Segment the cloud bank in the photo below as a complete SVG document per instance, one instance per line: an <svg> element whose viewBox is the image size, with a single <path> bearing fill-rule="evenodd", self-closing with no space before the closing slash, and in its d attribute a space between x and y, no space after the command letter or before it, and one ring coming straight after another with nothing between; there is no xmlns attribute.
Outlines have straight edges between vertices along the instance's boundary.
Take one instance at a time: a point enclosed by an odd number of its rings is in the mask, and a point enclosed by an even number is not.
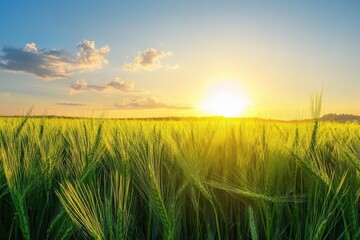
<svg viewBox="0 0 360 240"><path fill-rule="evenodd" d="M162 63L161 64L161 59L173 55L172 52L168 51L160 51L156 49L152 48L150 48L141 53L142 52L139 52L137 58L136 56L132 63L128 63L123 66L124 70L128 71L132 71L145 70L149 71L157 69L164 67ZM166 68L170 69L174 69L178 68L178 65L171 66L166 64Z"/></svg>
<svg viewBox="0 0 360 240"><path fill-rule="evenodd" d="M114 106L119 109L157 109L161 108L170 109L191 109L194 107L188 106L178 105L165 103L154 97L128 97L130 98L121 99L123 100L119 103L115 103Z"/></svg>
<svg viewBox="0 0 360 240"><path fill-rule="evenodd" d="M72 56L63 50L53 49L38 49L35 43L27 43L24 48L9 47L5 47L1 50L3 54L0 58L0 68L16 73L19 72L33 74L45 80L51 80L63 78L68 76L75 72L81 72L85 70L89 70L101 68L102 65L107 63L106 55L110 52L110 48L107 45L101 48L96 48L94 41L85 40L77 44L77 56Z"/></svg>
<svg viewBox="0 0 360 240"><path fill-rule="evenodd" d="M74 82L70 85L70 94L74 94L85 91L107 92L114 92L118 91L128 93L147 93L147 91L143 90L135 90L134 87L135 84L132 82L126 82L123 80L119 78L115 78L115 80L109 82L104 85L88 84L87 80L81 79Z"/></svg>
<svg viewBox="0 0 360 240"><path fill-rule="evenodd" d="M58 105L67 106L90 106L88 104L74 103L64 102L55 103Z"/></svg>

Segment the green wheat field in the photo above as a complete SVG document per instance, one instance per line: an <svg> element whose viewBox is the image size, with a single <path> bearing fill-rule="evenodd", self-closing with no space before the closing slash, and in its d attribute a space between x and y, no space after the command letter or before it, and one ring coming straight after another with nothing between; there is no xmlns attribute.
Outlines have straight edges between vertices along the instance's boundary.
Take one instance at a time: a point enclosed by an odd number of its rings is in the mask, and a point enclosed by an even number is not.
<svg viewBox="0 0 360 240"><path fill-rule="evenodd" d="M284 122L254 119L228 119L224 118L194 119L131 120L31 117L0 117L0 239L254 239L360 239L360 125L356 123L333 123L314 120L294 122Z"/></svg>

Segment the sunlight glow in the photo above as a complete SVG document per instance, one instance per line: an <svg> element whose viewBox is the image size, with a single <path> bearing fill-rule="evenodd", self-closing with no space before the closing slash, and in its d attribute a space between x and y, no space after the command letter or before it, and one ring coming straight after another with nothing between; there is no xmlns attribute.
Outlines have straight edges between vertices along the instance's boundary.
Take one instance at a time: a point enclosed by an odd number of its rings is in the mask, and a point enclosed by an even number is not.
<svg viewBox="0 0 360 240"><path fill-rule="evenodd" d="M217 82L211 86L206 95L203 102L200 106L200 110L212 115L218 115L226 117L235 117L242 116L247 107L250 103L250 102L243 92L239 85L235 82L228 82L221 81L223 82Z"/></svg>

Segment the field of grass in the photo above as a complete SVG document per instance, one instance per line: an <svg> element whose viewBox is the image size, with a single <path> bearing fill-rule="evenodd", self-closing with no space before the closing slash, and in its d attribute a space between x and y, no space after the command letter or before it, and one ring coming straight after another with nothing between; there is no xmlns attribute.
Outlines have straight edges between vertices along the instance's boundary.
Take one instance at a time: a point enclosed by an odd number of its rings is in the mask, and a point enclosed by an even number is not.
<svg viewBox="0 0 360 240"><path fill-rule="evenodd" d="M360 239L360 125L355 123L343 124L319 122L280 122L260 120L232 119L166 120L121 120L42 118L4 118L0 119L0 239L263 239Z"/></svg>

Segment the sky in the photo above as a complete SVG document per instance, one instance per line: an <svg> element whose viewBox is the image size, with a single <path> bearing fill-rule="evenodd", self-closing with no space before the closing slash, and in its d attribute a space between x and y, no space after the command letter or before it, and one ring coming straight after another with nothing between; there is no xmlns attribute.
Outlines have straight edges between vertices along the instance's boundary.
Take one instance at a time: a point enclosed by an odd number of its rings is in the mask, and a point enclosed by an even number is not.
<svg viewBox="0 0 360 240"><path fill-rule="evenodd" d="M33 106L33 114L67 116L103 116L128 118L147 117L225 115L232 112L236 115L281 119L303 118L309 116L309 99L314 92L323 91L323 113L341 113L360 114L360 1L295 1L291 0L273 1L207 1L203 0L183 1L66 1L0 1L0 115L23 115Z"/></svg>

